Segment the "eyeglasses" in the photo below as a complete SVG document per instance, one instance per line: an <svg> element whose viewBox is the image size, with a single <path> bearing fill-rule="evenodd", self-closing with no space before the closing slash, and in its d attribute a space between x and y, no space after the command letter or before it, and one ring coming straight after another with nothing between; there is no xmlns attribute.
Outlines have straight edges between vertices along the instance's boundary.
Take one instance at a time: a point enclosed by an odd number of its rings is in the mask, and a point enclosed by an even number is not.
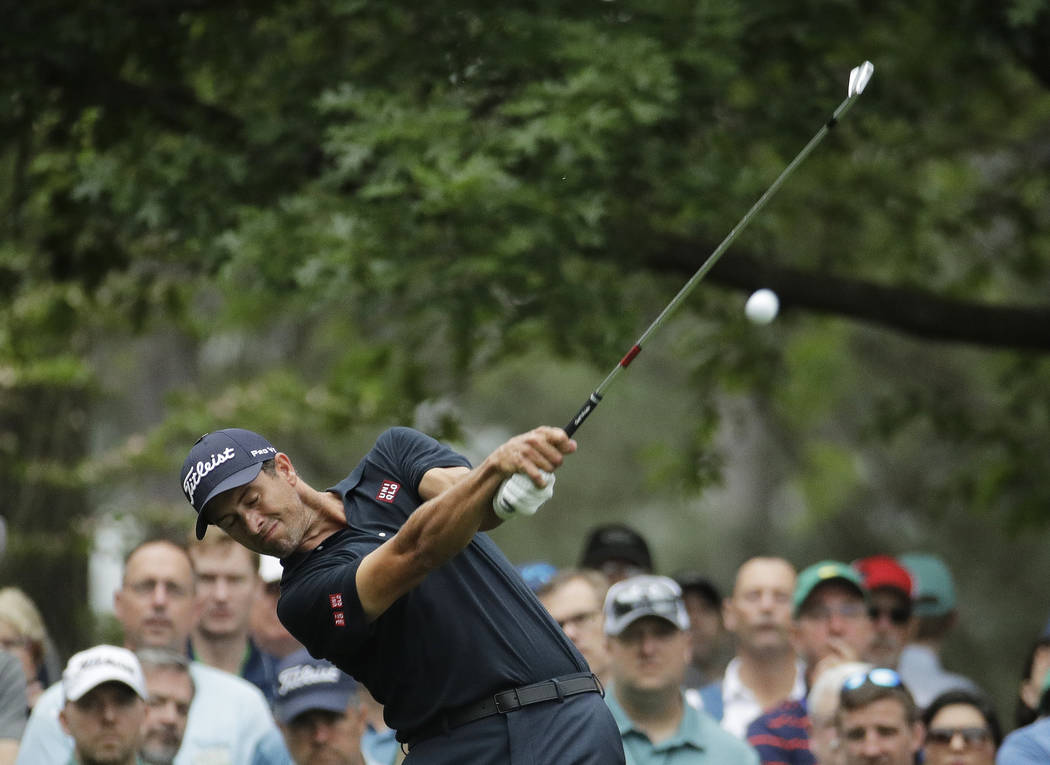
<svg viewBox="0 0 1050 765"><path fill-rule="evenodd" d="M826 621L830 620L832 616L839 616L846 619L857 619L865 614L865 608L863 604L859 603L844 603L833 608L822 606L811 607L800 614L800 618L812 621Z"/></svg>
<svg viewBox="0 0 1050 765"><path fill-rule="evenodd" d="M872 605L868 610L868 614L872 620L877 622L883 615L888 616L892 623L895 625L901 626L907 623L911 617L911 609L907 607L881 608Z"/></svg>
<svg viewBox="0 0 1050 765"><path fill-rule="evenodd" d="M991 736L989 729L978 727L966 727L962 728L932 728L927 731L926 740L928 744L943 746L949 746L956 736L961 736L965 746L977 746L986 744L990 740Z"/></svg>
<svg viewBox="0 0 1050 765"><path fill-rule="evenodd" d="M844 681L842 688L843 692L856 690L868 683L885 688L895 688L903 686L903 681L897 672L892 669L881 667L852 675Z"/></svg>
<svg viewBox="0 0 1050 765"><path fill-rule="evenodd" d="M185 588L173 582L167 581L159 581L155 579L146 579L126 584L127 588L140 597L146 597L153 596L158 587L165 591L167 597L173 599L181 599L189 597L191 593Z"/></svg>

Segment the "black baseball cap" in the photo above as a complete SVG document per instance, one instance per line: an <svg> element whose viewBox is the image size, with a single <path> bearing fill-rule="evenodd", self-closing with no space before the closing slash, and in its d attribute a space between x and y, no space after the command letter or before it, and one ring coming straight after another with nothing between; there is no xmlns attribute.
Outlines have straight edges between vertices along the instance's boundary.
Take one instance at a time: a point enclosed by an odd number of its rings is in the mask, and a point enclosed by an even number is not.
<svg viewBox="0 0 1050 765"><path fill-rule="evenodd" d="M648 572L653 570L651 554L645 539L635 530L623 524L608 524L596 527L592 530L585 544L580 562L580 567L600 569L603 563L610 560L624 560Z"/></svg>
<svg viewBox="0 0 1050 765"><path fill-rule="evenodd" d="M684 570L675 574L673 578L679 585L684 593L695 592L705 599L710 605L716 608L720 608L722 604L722 596L718 588L710 578L695 570Z"/></svg>
<svg viewBox="0 0 1050 765"><path fill-rule="evenodd" d="M255 479L261 469L262 463L275 457L278 452L269 441L253 431L236 428L229 428L205 434L192 447L182 467L180 479L184 494L197 513L196 538L203 539L208 523L204 510L209 501L223 492L249 483Z"/></svg>

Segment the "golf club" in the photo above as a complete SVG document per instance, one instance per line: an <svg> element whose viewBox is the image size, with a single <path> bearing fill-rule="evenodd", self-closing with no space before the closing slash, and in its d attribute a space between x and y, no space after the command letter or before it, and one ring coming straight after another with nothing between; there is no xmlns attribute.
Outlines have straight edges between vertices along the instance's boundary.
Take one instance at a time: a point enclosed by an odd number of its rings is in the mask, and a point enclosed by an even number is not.
<svg viewBox="0 0 1050 765"><path fill-rule="evenodd" d="M620 361L590 395L587 400L564 429L571 437L600 402L605 391L616 378L640 353L644 344L655 331L661 327L714 265L737 237L763 207L788 177L808 156L852 106L863 91L874 72L874 66L870 61L866 61L850 71L847 97L836 109L827 121L787 166L735 226L643 333Z"/></svg>

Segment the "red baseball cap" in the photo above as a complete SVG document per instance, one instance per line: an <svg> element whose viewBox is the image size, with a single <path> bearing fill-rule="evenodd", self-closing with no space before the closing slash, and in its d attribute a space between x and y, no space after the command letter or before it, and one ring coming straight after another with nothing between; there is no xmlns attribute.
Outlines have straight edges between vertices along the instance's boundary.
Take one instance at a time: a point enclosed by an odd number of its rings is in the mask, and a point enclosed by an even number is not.
<svg viewBox="0 0 1050 765"><path fill-rule="evenodd" d="M876 555L854 561L852 565L862 575L866 589L870 591L880 588L891 588L899 590L913 598L913 579L907 570L893 557L886 555Z"/></svg>

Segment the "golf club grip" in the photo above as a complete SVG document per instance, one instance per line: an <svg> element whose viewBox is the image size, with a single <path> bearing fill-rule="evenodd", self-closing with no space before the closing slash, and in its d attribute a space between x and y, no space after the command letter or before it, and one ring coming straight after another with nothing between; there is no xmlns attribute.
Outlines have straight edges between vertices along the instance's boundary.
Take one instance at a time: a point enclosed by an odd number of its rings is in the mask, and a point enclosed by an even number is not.
<svg viewBox="0 0 1050 765"><path fill-rule="evenodd" d="M571 437L600 402L602 397L597 392L593 392L583 405L564 428L565 432Z"/></svg>

